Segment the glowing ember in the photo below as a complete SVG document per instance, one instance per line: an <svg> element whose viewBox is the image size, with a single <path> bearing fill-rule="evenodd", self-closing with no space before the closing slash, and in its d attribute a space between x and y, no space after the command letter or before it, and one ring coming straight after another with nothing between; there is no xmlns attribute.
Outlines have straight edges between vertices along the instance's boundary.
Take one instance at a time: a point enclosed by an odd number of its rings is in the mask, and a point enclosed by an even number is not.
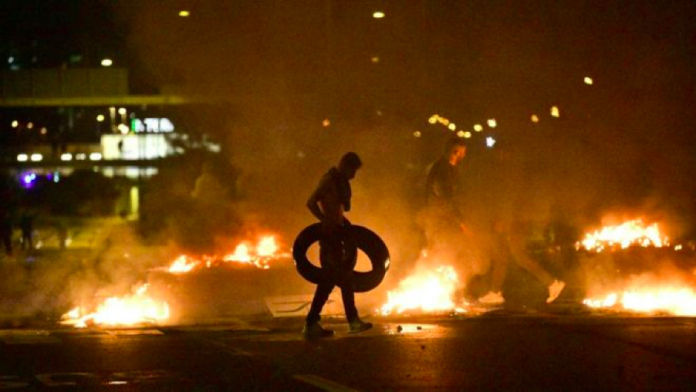
<svg viewBox="0 0 696 392"><path fill-rule="evenodd" d="M78 328L83 328L89 325L124 326L134 325L146 323L156 323L169 319L169 305L165 302L159 302L151 298L146 293L149 284L144 284L138 288L133 295L122 297L111 297L106 299L103 303L98 306L96 311L92 313L84 314L82 307L75 308L63 315L61 323L65 325L73 325Z"/></svg>
<svg viewBox="0 0 696 392"><path fill-rule="evenodd" d="M284 257L291 257L286 253L279 253L279 247L274 236L267 236L261 238L256 246L246 242L240 243L233 252L222 257L205 255L198 259L190 256L184 255L179 256L167 269L168 272L175 274L182 274L187 273L200 266L204 265L209 268L222 262L226 263L228 262L252 265L258 268L265 269L270 269L270 261Z"/></svg>
<svg viewBox="0 0 696 392"><path fill-rule="evenodd" d="M665 312L679 316L696 316L696 293L692 290L688 288L662 287L660 288L638 290L627 290L620 294L612 293L603 298L597 299L586 299L582 302L588 306L594 308L617 308L642 313L646 313Z"/></svg>
<svg viewBox="0 0 696 392"><path fill-rule="evenodd" d="M181 255L175 260L169 268L168 271L175 274L181 273L185 273L189 272L201 263L199 261L193 260L189 257L185 255Z"/></svg>
<svg viewBox="0 0 696 392"><path fill-rule="evenodd" d="M578 244L578 248L581 246L590 251L600 252L608 248L620 247L622 249L637 245L644 247L652 246L655 247L661 247L668 244L668 238L661 236L657 222L645 227L641 219L636 219L617 226L607 226L590 234L586 234L584 239Z"/></svg>
<svg viewBox="0 0 696 392"><path fill-rule="evenodd" d="M426 312L431 312L455 310L456 306L453 298L458 285L458 277L453 267L449 266L440 266L433 271L421 272L407 278L401 282L396 290L388 292L388 301L380 310L381 314L386 315L394 313L400 314L410 310L418 310Z"/></svg>

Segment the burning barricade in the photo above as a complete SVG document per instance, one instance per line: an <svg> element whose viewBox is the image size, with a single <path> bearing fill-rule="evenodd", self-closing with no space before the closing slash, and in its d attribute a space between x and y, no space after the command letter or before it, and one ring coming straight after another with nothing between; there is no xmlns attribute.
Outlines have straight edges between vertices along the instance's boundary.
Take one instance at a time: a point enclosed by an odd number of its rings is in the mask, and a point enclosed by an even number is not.
<svg viewBox="0 0 696 392"><path fill-rule="evenodd" d="M659 315L692 316L696 315L696 280L693 273L694 256L680 252L684 248L680 245L671 246L669 237L663 234L658 223L645 224L642 219L634 219L615 225L609 225L585 234L584 238L576 244L578 249L587 252L586 268L588 292L582 303L593 310L604 312L618 312L645 315Z"/></svg>

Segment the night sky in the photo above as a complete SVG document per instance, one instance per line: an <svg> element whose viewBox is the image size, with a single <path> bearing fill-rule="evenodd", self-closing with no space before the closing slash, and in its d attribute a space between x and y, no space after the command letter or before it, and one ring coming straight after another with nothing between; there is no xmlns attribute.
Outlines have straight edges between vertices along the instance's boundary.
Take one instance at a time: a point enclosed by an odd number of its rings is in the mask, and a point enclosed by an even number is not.
<svg viewBox="0 0 696 392"><path fill-rule="evenodd" d="M546 172L543 182L561 198L566 194L585 194L574 210L600 215L619 206L664 210L692 221L696 210L694 175L696 169L694 119L696 3L689 1L367 1L312 0L300 1L183 1L128 0L116 1L4 1L0 10L3 40L36 36L39 41L76 40L88 49L83 66L107 52L115 53L116 65L130 68L134 91L177 91L226 97L233 104L223 112L191 114L191 121L230 144L240 166L257 164L262 155L266 171L256 168L264 179L293 177L283 170L298 157L311 157L305 167L322 167L334 161L344 149L358 149L368 156L384 158L379 167L401 169L396 161L417 168L436 157L448 130L426 122L436 112L456 123L459 129L471 131L473 125L495 117L498 127L485 133L496 137L500 147L514 145ZM474 184L487 174L483 136L473 134L466 173ZM302 181L278 180L290 190L307 185ZM551 106L558 105L562 116L556 120L548 114ZM371 17L376 10L387 14L382 20ZM192 13L186 19L177 15L184 8ZM539 125L529 121L532 114L540 116ZM585 76L594 79L591 87L582 82ZM325 118L332 122L328 130L321 124ZM421 139L412 137L415 130L422 131Z"/></svg>

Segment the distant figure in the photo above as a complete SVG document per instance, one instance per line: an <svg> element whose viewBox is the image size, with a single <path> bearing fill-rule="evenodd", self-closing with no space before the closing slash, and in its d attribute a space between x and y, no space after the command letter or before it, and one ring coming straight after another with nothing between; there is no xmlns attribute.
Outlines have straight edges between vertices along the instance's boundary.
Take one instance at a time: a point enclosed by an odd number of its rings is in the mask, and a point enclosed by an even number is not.
<svg viewBox="0 0 696 392"><path fill-rule="evenodd" d="M21 231L21 245L23 250L33 250L33 222L35 218L34 214L27 210L23 210L20 216L20 220L19 224Z"/></svg>
<svg viewBox="0 0 696 392"><path fill-rule="evenodd" d="M66 249L67 245L68 235L68 230L65 224L59 219L55 221L55 228L57 235L60 250L61 249L62 250Z"/></svg>
<svg viewBox="0 0 696 392"><path fill-rule="evenodd" d="M351 191L350 182L355 176L362 163L358 155L353 152L348 152L340 160L338 166L330 169L321 179L317 187L308 199L307 205L312 214L321 222L323 234L320 243L320 258L322 267L336 277L336 281L318 283L303 331L306 338L328 337L332 336L334 332L319 325L321 311L337 281L341 281L341 292L350 332L357 333L371 328L373 324L364 322L359 318L354 299L354 292L351 287L350 282L353 267L352 260L344 259L344 247L343 240L349 223L344 217L344 212L350 211L351 205Z"/></svg>
<svg viewBox="0 0 696 392"><path fill-rule="evenodd" d="M464 266L471 272L477 271L478 261L473 248L470 234L465 224L464 217L457 206L456 199L458 184L458 168L465 157L467 149L463 140L459 138L453 138L448 141L442 156L433 164L427 175L426 188L426 206L419 214L418 220L424 231L427 243L426 249L428 256L438 260Z"/></svg>
<svg viewBox="0 0 696 392"><path fill-rule="evenodd" d="M2 207L0 209L0 235L4 248L6 256L12 256L12 229L13 231L12 219L10 211Z"/></svg>

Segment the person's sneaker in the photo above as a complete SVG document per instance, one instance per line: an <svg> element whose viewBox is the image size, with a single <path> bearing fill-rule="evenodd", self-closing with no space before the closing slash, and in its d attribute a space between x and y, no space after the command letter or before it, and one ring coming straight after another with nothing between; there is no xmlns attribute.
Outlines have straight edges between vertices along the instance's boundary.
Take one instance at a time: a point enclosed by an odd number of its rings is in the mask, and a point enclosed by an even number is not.
<svg viewBox="0 0 696 392"><path fill-rule="evenodd" d="M478 298L478 302L485 305L497 305L501 304L505 302L505 300L503 297L501 292L492 292L492 291L482 297Z"/></svg>
<svg viewBox="0 0 696 392"><path fill-rule="evenodd" d="M305 324L303 328L302 333L304 337L309 339L322 338L328 338L334 336L334 331L329 329L325 329L318 323Z"/></svg>
<svg viewBox="0 0 696 392"><path fill-rule="evenodd" d="M349 323L349 332L352 333L357 333L365 331L372 328L374 324L367 322L363 322L362 320L358 319L354 320Z"/></svg>
<svg viewBox="0 0 696 392"><path fill-rule="evenodd" d="M549 296L546 301L547 303L551 303L556 300L561 293L565 286L565 284L563 281L555 280L554 281L548 288L549 292Z"/></svg>

